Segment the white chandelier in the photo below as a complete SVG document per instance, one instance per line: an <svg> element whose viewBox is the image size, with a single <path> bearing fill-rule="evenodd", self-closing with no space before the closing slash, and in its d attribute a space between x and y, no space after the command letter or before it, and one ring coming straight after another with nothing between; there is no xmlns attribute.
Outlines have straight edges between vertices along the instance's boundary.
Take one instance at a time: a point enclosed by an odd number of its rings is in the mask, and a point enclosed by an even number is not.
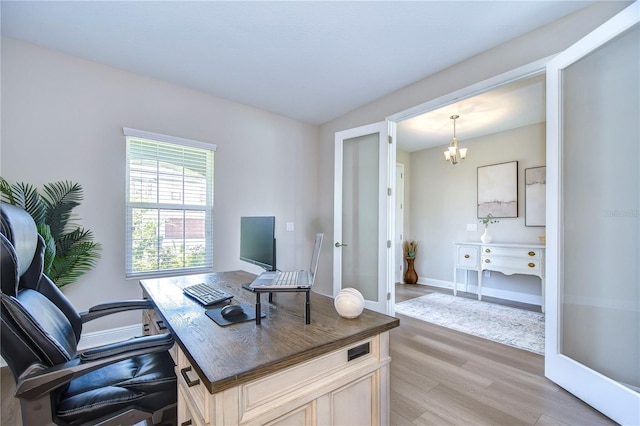
<svg viewBox="0 0 640 426"><path fill-rule="evenodd" d="M445 157L446 161L451 161L452 164L457 164L461 160L465 159L467 154L467 148L458 149L458 141L456 135L456 126L455 128L456 121L459 117L459 115L453 115L450 117L454 122L454 134L450 144L447 151L444 152Z"/></svg>

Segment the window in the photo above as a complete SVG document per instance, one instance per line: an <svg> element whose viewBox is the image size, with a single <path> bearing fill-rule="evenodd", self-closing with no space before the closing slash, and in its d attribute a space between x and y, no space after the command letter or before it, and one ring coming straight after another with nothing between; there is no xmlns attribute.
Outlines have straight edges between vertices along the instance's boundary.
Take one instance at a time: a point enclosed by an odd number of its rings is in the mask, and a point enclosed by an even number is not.
<svg viewBox="0 0 640 426"><path fill-rule="evenodd" d="M211 271L213 266L213 215L214 153L216 146L211 144L127 128L123 128L127 149L126 217L126 277L154 276Z"/></svg>

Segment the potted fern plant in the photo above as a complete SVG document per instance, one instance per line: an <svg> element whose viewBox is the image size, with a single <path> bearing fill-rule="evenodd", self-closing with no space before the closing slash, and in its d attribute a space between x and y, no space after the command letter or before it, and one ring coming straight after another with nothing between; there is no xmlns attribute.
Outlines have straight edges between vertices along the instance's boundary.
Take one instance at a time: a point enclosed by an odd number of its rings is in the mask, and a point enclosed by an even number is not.
<svg viewBox="0 0 640 426"><path fill-rule="evenodd" d="M92 232L81 227L72 222L74 218L72 211L83 199L82 186L68 181L61 181L43 185L42 195L33 185L22 183L9 184L4 178L0 177L0 193L3 201L22 208L30 214L36 223L38 232L45 241L44 272L59 288L77 281L79 277L91 270L100 258L101 244L94 242Z"/></svg>

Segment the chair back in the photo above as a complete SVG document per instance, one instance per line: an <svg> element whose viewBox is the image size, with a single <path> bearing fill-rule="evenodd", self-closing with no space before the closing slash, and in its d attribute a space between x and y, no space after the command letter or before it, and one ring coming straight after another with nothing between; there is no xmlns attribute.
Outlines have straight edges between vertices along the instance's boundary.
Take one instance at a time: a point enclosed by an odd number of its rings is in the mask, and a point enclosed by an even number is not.
<svg viewBox="0 0 640 426"><path fill-rule="evenodd" d="M63 363L77 357L77 345L82 329L82 324L79 314L55 285L43 272L44 242L38 233L34 221L25 210L5 203L0 203L1 217L0 221L1 269L1 340L0 349L16 380L28 369L38 365L49 367Z"/></svg>

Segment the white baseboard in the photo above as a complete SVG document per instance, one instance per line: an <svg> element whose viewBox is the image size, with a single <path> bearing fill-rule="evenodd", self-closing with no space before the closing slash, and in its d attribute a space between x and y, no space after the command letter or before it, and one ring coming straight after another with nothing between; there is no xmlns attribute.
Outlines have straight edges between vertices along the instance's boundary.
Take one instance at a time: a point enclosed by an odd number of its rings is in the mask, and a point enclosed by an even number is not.
<svg viewBox="0 0 640 426"><path fill-rule="evenodd" d="M120 327L82 334L81 338L78 344L78 351L82 351L90 348L104 345L114 343L138 336L142 335L142 324L134 324L128 326Z"/></svg>
<svg viewBox="0 0 640 426"><path fill-rule="evenodd" d="M142 335L142 325L140 324L131 325L81 334L81 339L78 344L78 351L82 351L90 348L118 342L137 336ZM0 358L0 367L5 367L7 364L4 358Z"/></svg>
<svg viewBox="0 0 640 426"><path fill-rule="evenodd" d="M482 295L492 297L524 303L541 306L542 302L542 297L539 295L535 295L531 294L491 288L485 287L483 285ZM429 279L420 280L419 278L418 284L428 285L440 288L444 288L453 291L453 282L441 280ZM472 293L477 293L477 286L475 285L469 284L468 291ZM465 283L458 283L457 291L465 291Z"/></svg>
<svg viewBox="0 0 640 426"><path fill-rule="evenodd" d="M453 288L453 283L448 281L442 280L438 280L430 278L419 278L418 283L418 284L427 285L435 287L448 289L452 290Z"/></svg>
<svg viewBox="0 0 640 426"><path fill-rule="evenodd" d="M537 295L530 294L518 292L514 292L506 290L495 289L483 287L482 294L484 296L494 297L496 298L515 301L528 304L542 306L542 297ZM469 292L477 292L476 286L469 285Z"/></svg>

